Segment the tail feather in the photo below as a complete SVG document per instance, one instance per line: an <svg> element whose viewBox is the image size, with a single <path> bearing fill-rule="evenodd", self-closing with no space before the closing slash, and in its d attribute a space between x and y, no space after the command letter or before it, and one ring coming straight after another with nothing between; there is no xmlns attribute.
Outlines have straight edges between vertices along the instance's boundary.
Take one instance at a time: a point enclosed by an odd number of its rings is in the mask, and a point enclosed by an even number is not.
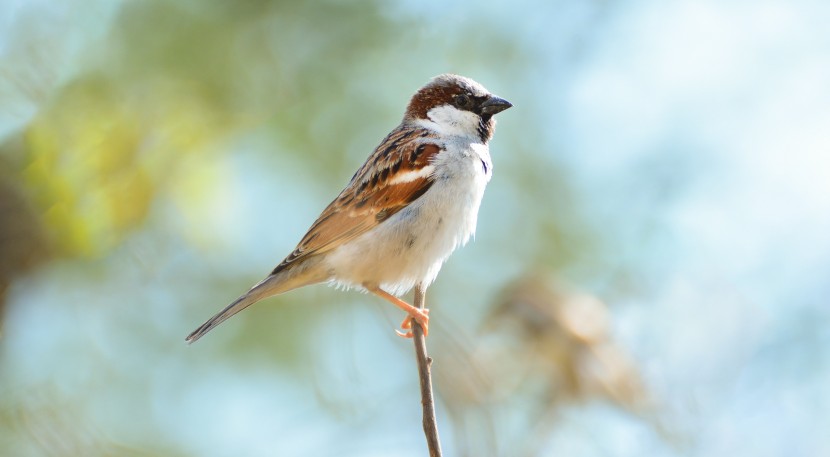
<svg viewBox="0 0 830 457"><path fill-rule="evenodd" d="M193 343L217 326L229 318L253 304L263 299L270 297L297 287L297 285L288 285L286 279L284 275L277 274L269 276L254 286L246 293L241 296L208 320L186 337L185 341L189 343Z"/></svg>

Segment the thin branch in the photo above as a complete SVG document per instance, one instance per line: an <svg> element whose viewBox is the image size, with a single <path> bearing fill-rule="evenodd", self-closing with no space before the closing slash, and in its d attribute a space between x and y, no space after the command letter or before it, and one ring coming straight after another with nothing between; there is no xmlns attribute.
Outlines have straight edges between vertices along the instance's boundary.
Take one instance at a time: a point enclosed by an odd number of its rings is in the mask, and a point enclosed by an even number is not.
<svg viewBox="0 0 830 457"><path fill-rule="evenodd" d="M419 373L423 414L423 427L428 446L430 457L442 457L436 418L431 376L431 367L432 359L427 356L426 341L422 327L413 319L413 333ZM414 306L420 309L425 309L425 288L419 283L415 289Z"/></svg>

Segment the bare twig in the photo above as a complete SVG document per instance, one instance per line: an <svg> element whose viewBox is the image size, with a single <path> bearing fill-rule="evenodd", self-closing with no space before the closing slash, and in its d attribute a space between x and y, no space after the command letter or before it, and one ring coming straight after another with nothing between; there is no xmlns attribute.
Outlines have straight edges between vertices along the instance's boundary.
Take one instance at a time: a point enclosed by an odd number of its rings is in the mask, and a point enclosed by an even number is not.
<svg viewBox="0 0 830 457"><path fill-rule="evenodd" d="M431 377L431 367L432 359L428 357L426 347L426 342L423 330L419 324L413 319L412 321L413 325L414 342L417 359L420 382L421 394L421 399L423 411L423 427L428 446L430 457L441 457L442 454L440 444L436 419ZM417 284L415 290L414 306L420 309L425 309L425 289L422 284Z"/></svg>

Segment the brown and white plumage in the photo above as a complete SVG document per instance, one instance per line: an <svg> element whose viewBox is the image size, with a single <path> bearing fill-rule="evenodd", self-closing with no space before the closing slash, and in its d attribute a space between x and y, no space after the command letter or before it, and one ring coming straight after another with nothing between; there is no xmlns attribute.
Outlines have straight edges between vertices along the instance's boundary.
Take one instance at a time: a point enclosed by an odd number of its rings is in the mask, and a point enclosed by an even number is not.
<svg viewBox="0 0 830 457"><path fill-rule="evenodd" d="M294 250L263 280L189 335L186 341L193 342L234 314L264 298L310 284L328 282L348 288L360 288L378 295L405 310L409 316L401 327L408 329L413 318L427 330L428 315L395 297L420 284L425 289L436 277L441 266L456 247L465 243L475 230L478 209L484 189L493 171L487 144L492 136L495 123L493 115L512 106L509 102L492 95L478 83L458 75L438 75L412 97L403 120L378 146L340 194L320 215Z"/></svg>

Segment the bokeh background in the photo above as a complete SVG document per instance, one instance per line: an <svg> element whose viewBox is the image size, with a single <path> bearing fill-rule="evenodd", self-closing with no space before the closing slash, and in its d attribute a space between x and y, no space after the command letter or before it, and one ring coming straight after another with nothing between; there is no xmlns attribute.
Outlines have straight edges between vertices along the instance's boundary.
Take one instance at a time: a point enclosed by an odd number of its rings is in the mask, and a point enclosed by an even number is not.
<svg viewBox="0 0 830 457"><path fill-rule="evenodd" d="M255 306L188 348L183 336L260 278L285 256L383 136L398 123L409 96L432 76L449 71L472 77L516 105L503 114L491 147L496 169L482 206L476 241L453 255L427 296L433 322L429 338L446 456L830 456L830 28L830 3L819 0L540 1L450 3L433 0L325 2L186 0L3 0L0 4L0 429L0 455L19 456L425 456L413 346L392 333L401 313L374 297L317 286L292 292Z"/></svg>

